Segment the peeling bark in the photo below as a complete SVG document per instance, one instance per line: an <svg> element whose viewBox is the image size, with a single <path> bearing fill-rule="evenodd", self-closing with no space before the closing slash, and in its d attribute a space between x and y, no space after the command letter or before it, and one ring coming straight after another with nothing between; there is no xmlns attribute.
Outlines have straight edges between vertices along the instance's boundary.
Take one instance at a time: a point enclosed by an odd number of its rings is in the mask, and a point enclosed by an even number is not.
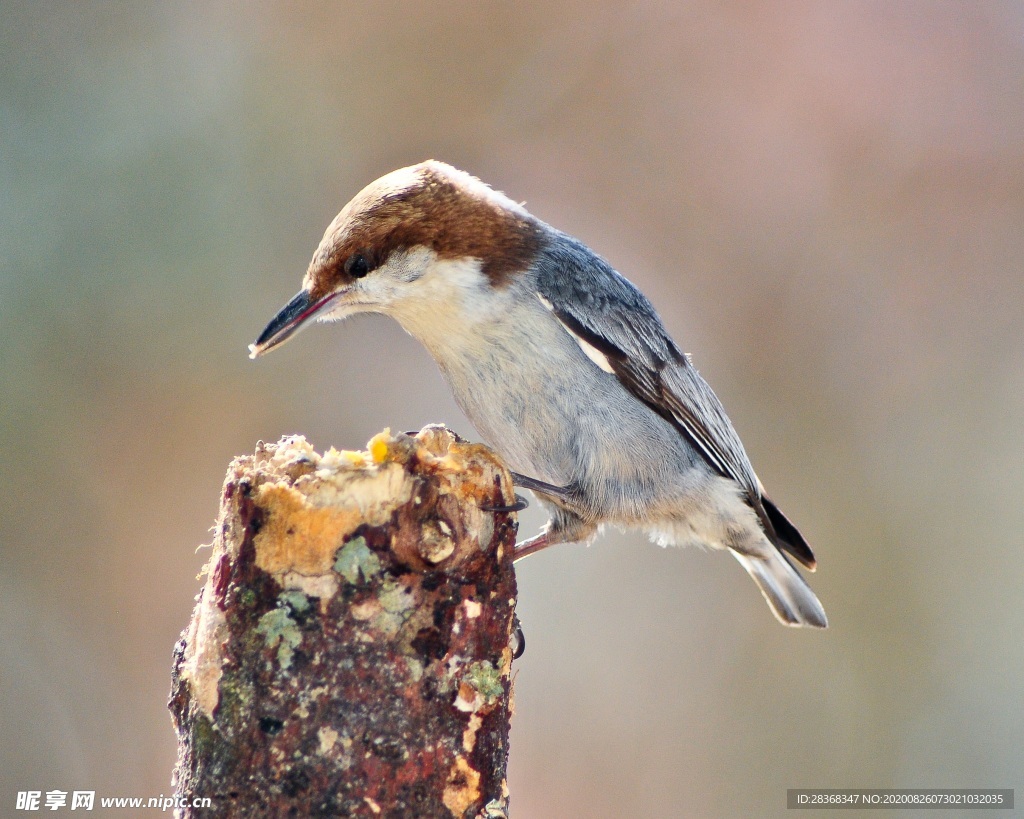
<svg viewBox="0 0 1024 819"><path fill-rule="evenodd" d="M384 433L371 440L368 453L330 451L319 456L302 437L287 438L234 461L228 471L207 577L190 624L175 649L170 705L180 745L174 781L178 799L211 798L212 808L181 808L181 816L274 816L501 817L507 814L506 771L511 694L511 638L516 591L512 562L516 526L514 514L483 511L480 507L509 505L514 497L509 474L488 448L464 443L444 427L427 427L414 437Z"/></svg>

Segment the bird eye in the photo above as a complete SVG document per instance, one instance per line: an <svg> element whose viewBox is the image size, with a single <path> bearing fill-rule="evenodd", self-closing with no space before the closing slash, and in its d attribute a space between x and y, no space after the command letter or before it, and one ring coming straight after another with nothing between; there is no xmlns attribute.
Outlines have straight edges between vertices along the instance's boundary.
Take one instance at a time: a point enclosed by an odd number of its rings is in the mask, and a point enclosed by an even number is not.
<svg viewBox="0 0 1024 819"><path fill-rule="evenodd" d="M364 277L370 272L371 266L369 260L365 254L358 252L351 255L346 261L344 267L346 273L354 279L358 279Z"/></svg>

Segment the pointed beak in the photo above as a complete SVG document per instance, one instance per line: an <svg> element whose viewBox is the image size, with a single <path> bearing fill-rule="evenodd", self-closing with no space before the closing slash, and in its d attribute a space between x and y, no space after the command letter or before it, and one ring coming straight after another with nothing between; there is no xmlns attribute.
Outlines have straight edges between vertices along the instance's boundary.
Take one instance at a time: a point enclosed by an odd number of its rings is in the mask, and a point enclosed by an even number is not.
<svg viewBox="0 0 1024 819"><path fill-rule="evenodd" d="M303 289L290 300L269 323L253 344L249 345L250 358L254 359L282 344L311 322L314 318L329 308L340 293L332 293L316 302L311 301L309 293Z"/></svg>

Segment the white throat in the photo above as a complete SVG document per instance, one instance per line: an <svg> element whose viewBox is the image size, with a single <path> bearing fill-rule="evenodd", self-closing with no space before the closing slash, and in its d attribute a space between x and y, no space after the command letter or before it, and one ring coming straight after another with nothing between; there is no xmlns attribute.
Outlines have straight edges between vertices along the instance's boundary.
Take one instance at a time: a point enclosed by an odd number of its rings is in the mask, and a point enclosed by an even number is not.
<svg viewBox="0 0 1024 819"><path fill-rule="evenodd" d="M478 326L493 321L505 308L500 294L496 294L490 281L482 272L482 261L476 258L439 259L432 250L419 248L396 261L396 272L423 271L419 276L407 276L395 290L389 304L382 311L393 317L401 326L433 352L444 350L450 353L455 346L469 342L476 334Z"/></svg>

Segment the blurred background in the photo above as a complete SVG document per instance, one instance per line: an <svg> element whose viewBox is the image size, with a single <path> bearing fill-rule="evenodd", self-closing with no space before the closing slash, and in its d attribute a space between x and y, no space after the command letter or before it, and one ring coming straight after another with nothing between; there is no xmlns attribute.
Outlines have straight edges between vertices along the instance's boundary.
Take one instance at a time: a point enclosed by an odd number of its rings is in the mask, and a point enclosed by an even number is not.
<svg viewBox="0 0 1024 819"><path fill-rule="evenodd" d="M780 628L742 569L725 555L659 549L638 534L610 532L591 547L561 546L521 563L519 609L530 647L517 667L510 782L516 817L784 816L787 787L1015 787L1023 800L1024 561L1024 6L1014 1L546 3L43 3L0 0L0 814L11 814L17 790L94 789L101 795L166 795L176 748L166 704L172 647L190 615L228 461L286 433L303 433L318 447L359 448L385 425L402 431L441 421L472 437L428 356L396 326L376 316L316 329L255 364L245 347L295 291L326 225L355 192L384 172L434 156L470 171L592 246L643 289L724 402L769 493L812 542L821 568L811 579L833 623L825 634ZM544 521L535 506L520 518L524 538Z"/></svg>

